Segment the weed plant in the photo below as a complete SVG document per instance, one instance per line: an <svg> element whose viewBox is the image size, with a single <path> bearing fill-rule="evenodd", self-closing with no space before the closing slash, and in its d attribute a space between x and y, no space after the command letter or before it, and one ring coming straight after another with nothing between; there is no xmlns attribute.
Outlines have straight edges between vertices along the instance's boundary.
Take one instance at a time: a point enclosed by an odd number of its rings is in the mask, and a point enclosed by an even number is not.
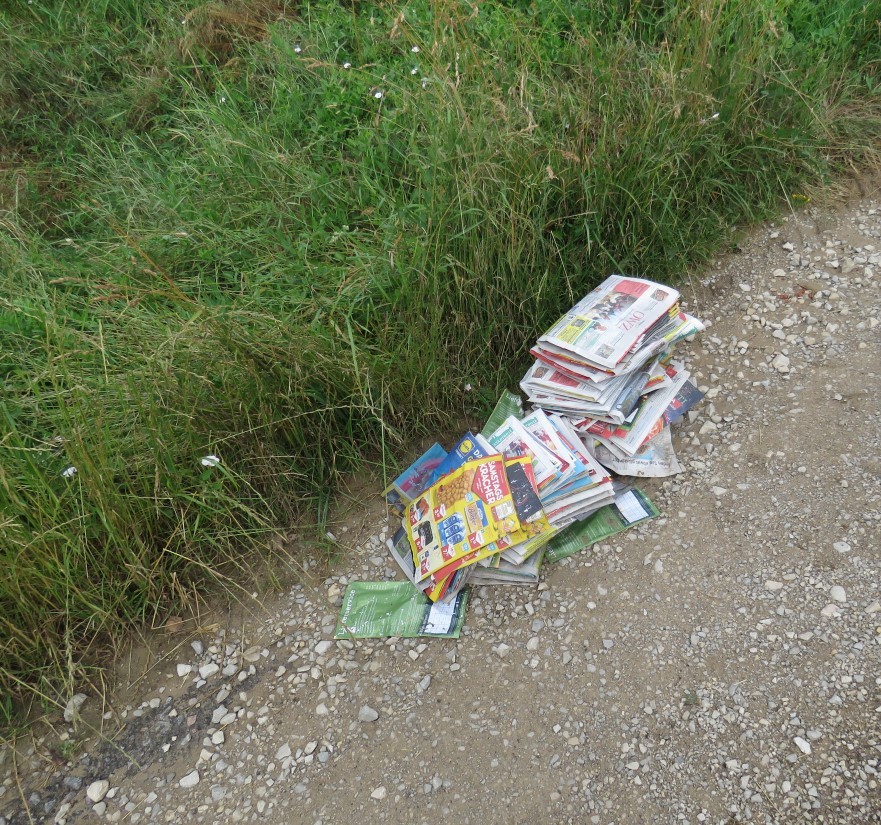
<svg viewBox="0 0 881 825"><path fill-rule="evenodd" d="M156 623L194 585L229 567L280 526L327 499L340 475L362 461L389 461L413 436L442 429L463 412L478 413L523 372L529 342L564 309L612 270L674 282L717 250L738 226L769 216L846 166L873 163L879 146L879 0L535 0L531 2L222 2L203 4L149 0L33 1L0 10L0 438L0 695L62 695L88 675L102 644L133 624Z"/></svg>

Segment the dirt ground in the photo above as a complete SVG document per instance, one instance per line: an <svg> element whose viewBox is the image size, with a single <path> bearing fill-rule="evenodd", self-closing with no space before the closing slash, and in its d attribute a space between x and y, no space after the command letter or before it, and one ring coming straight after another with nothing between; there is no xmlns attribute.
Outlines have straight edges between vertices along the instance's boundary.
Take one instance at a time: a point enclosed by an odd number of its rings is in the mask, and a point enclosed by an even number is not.
<svg viewBox="0 0 881 825"><path fill-rule="evenodd" d="M707 397L673 434L683 474L639 483L663 512L659 517L543 570L540 587L483 587L473 592L461 639L331 641L342 593L348 581L397 577L383 544L389 525L376 491L331 526L344 549L329 578L295 585L256 614L220 614L201 635L177 636L122 662L111 706L89 696L80 711L104 736L72 724L0 751L0 825L34 822L108 822L423 823L688 823L881 822L881 431L878 386L881 369L881 199L872 187L838 210L809 209L753 231L733 254L685 280L685 307L709 327L680 353ZM64 737L78 744L65 754Z"/></svg>

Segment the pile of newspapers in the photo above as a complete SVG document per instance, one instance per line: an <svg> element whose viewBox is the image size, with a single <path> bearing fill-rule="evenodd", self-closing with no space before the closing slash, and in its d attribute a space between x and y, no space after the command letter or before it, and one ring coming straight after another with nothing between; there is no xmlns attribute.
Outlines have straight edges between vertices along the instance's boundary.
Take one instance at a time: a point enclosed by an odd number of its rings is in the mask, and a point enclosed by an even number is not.
<svg viewBox="0 0 881 825"><path fill-rule="evenodd" d="M536 360L520 383L531 407L525 411L519 396L505 393L481 433L467 432L449 451L435 443L385 490L386 499L401 517L401 527L388 543L390 552L409 580L434 603L451 603L467 584L524 584L537 582L542 560L557 561L612 534L658 514L653 504L633 484L633 476L665 476L679 471L668 428L702 397L673 353L675 344L703 329L702 323L681 310L676 289L641 279L613 275L571 308L530 350Z"/></svg>
<svg viewBox="0 0 881 825"><path fill-rule="evenodd" d="M521 387L534 407L563 416L584 440L585 446L603 466L619 474L634 476L665 476L680 471L671 443L669 427L702 397L683 365L672 358L675 343L704 329L700 321L680 310L677 290L638 278L611 276L568 311L550 330L540 337L531 354L537 359L521 382Z"/></svg>

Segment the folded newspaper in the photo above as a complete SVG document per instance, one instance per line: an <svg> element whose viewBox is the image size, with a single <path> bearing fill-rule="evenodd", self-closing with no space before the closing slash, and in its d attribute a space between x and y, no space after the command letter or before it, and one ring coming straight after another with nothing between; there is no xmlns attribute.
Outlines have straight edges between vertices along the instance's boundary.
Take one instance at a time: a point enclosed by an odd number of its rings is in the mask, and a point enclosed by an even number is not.
<svg viewBox="0 0 881 825"><path fill-rule="evenodd" d="M676 343L704 329L703 323L681 310L676 289L643 279L612 275L580 301L540 338L530 352L537 358L520 383L533 406L565 417L578 433L589 453L609 471L636 476L668 476L681 471L668 433L662 431L683 416L702 396L684 366L672 358Z"/></svg>
<svg viewBox="0 0 881 825"><path fill-rule="evenodd" d="M675 344L703 330L703 323L681 310L678 290L645 279L613 275L584 297L539 338L530 352L536 359L519 384L530 405L525 409L520 395L505 391L480 434L465 433L449 451L436 442L393 481L383 494L401 524L386 546L407 581L352 583L346 593L336 638L382 635L458 635L464 613L466 585L537 585L543 562L555 562L655 516L659 511L644 493L625 480L612 477L664 477L681 471L669 430L703 397L683 363L674 359Z"/></svg>

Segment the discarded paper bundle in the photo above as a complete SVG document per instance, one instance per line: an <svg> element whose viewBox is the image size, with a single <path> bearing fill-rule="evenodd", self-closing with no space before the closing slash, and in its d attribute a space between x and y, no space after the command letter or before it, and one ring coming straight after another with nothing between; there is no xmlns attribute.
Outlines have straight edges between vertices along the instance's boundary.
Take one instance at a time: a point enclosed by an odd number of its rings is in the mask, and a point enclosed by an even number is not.
<svg viewBox="0 0 881 825"><path fill-rule="evenodd" d="M535 553L555 531L545 515L539 495L532 457L524 452L508 451L505 455L484 436L467 433L444 459L426 473L425 467L439 454L435 445L396 480L386 493L387 499L403 512L403 525L390 544L392 553L409 578L433 600L451 597L460 590L479 562L489 569L499 569L502 552L516 550L521 563Z"/></svg>
<svg viewBox="0 0 881 825"><path fill-rule="evenodd" d="M521 381L521 387L535 407L556 412L565 417L584 440L585 447L604 466L620 474L650 476L668 475L681 470L673 453L668 426L678 419L702 396L681 364L671 359L674 346L679 341L704 329L700 321L679 309L679 293L671 287L636 278L612 275L574 306L540 338L531 352L537 359Z"/></svg>
<svg viewBox="0 0 881 825"><path fill-rule="evenodd" d="M538 340L531 352L537 359L520 383L532 406L525 411L519 395L505 392L480 434L466 433L449 452L436 442L385 490L386 500L401 518L401 525L387 546L410 583L350 583L336 637L385 635L458 636L465 612L465 584L536 584L543 560L556 561L658 514L652 502L629 481L611 476L666 476L680 471L669 430L702 396L682 364L672 359L675 343L704 329L701 322L680 310L678 291L647 280L613 275L576 304Z"/></svg>
<svg viewBox="0 0 881 825"><path fill-rule="evenodd" d="M387 499L403 514L402 528L390 543L393 555L409 578L433 600L451 598L467 583L537 583L543 550L551 539L571 523L588 517L614 500L611 476L589 453L571 423L560 415L547 415L539 408L524 416L518 397L503 398L482 434L467 433L449 453L442 457L442 448L435 444L386 490Z"/></svg>

